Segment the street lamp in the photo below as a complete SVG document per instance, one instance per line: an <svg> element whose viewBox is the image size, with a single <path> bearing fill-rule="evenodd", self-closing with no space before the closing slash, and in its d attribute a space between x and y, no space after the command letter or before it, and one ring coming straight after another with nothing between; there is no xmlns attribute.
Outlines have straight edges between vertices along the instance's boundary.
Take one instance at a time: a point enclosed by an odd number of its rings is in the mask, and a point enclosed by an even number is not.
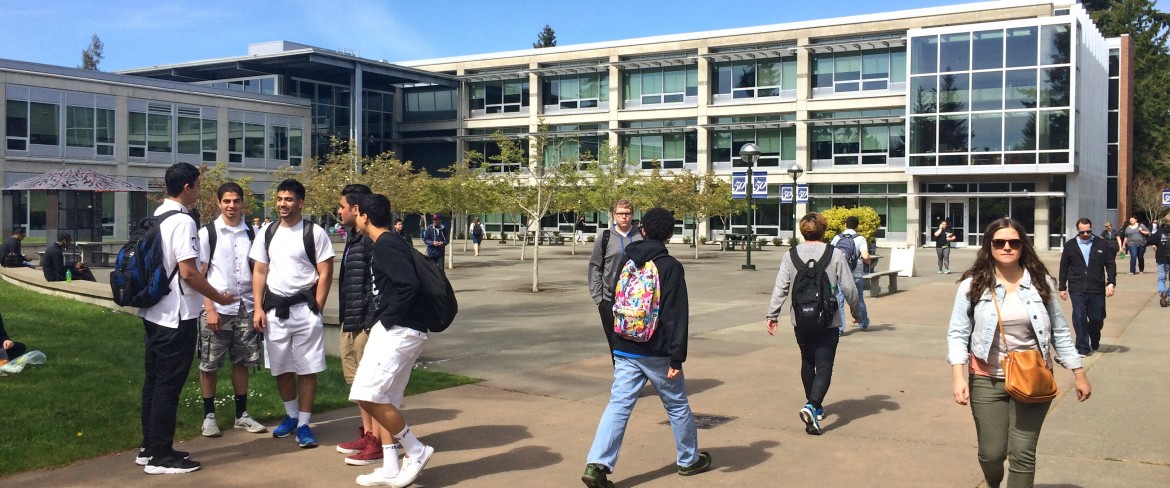
<svg viewBox="0 0 1170 488"><path fill-rule="evenodd" d="M797 163L794 163L786 172L792 177L793 183L792 188L793 218L794 216L793 225L793 237L795 238L799 229L797 211L797 181L804 171L802 167Z"/></svg>
<svg viewBox="0 0 1170 488"><path fill-rule="evenodd" d="M754 165L758 160L760 155L760 151L757 145L753 143L745 143L741 148L739 152L740 159L747 164L746 173L746 196L749 215L747 221L747 234L745 243L746 259L746 263L740 268L744 270L756 270L755 266L751 262L751 252L753 235L752 232L752 226L754 218L753 197L753 176L752 172Z"/></svg>

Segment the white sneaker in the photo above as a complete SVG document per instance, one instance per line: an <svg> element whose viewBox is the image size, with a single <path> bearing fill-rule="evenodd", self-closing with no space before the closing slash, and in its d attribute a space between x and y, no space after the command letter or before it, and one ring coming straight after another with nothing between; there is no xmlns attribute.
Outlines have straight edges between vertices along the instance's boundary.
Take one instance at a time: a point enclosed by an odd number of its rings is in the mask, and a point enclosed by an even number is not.
<svg viewBox="0 0 1170 488"><path fill-rule="evenodd" d="M220 437L222 434L217 424L215 414L211 413L206 415L202 425L202 435L206 437Z"/></svg>
<svg viewBox="0 0 1170 488"><path fill-rule="evenodd" d="M245 412L241 417L235 420L234 425L234 429L244 429L250 433L260 433L267 432L268 428L252 418Z"/></svg>
<svg viewBox="0 0 1170 488"><path fill-rule="evenodd" d="M404 488L410 485L415 481L434 453L434 448L431 446L424 445L424 450L420 455L413 457L407 456L402 459L402 464L398 475L394 478L392 486L399 488Z"/></svg>
<svg viewBox="0 0 1170 488"><path fill-rule="evenodd" d="M372 473L357 476L356 483L361 486L399 486L394 484L395 478L393 477L387 477L384 473L383 468L375 468Z"/></svg>

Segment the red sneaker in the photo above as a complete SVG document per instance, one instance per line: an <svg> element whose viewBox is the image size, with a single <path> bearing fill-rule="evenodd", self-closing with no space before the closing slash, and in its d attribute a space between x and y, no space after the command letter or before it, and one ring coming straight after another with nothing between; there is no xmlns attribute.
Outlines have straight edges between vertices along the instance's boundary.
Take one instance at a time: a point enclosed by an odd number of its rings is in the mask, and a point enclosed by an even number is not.
<svg viewBox="0 0 1170 488"><path fill-rule="evenodd" d="M358 438L352 441L340 443L337 447L337 451L344 454L355 454L363 451L368 443L368 438L373 437L366 433L363 428L359 426L359 434Z"/></svg>
<svg viewBox="0 0 1170 488"><path fill-rule="evenodd" d="M361 452L351 455L345 458L345 463L349 465L360 466L381 463L383 459L383 450L380 441L372 435L367 435L367 443L365 447Z"/></svg>

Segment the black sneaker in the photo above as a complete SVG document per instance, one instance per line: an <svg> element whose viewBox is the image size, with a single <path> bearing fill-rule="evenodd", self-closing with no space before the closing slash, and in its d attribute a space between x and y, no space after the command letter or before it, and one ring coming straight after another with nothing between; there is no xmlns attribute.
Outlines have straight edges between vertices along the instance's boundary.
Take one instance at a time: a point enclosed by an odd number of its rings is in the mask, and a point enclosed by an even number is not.
<svg viewBox="0 0 1170 488"><path fill-rule="evenodd" d="M712 458L708 452L701 452L697 461L693 464L689 466L678 466L678 474L681 476L692 476L709 470L712 464Z"/></svg>
<svg viewBox="0 0 1170 488"><path fill-rule="evenodd" d="M586 467L585 471L581 479L588 488L613 488L614 484L607 479L605 466L593 463L589 463Z"/></svg>
<svg viewBox="0 0 1170 488"><path fill-rule="evenodd" d="M1170 306L1170 298L1168 298L1168 292L1164 292L1160 294L1160 306L1164 308Z"/></svg>
<svg viewBox="0 0 1170 488"><path fill-rule="evenodd" d="M142 466L146 466L149 462L152 456L146 453L145 447L140 447L135 459L135 464ZM189 459L189 452L175 450L171 452L173 456L183 459Z"/></svg>
<svg viewBox="0 0 1170 488"><path fill-rule="evenodd" d="M154 475L165 474L183 474L192 472L201 468L201 463L175 456L174 457L158 458L151 458L144 470L146 474Z"/></svg>

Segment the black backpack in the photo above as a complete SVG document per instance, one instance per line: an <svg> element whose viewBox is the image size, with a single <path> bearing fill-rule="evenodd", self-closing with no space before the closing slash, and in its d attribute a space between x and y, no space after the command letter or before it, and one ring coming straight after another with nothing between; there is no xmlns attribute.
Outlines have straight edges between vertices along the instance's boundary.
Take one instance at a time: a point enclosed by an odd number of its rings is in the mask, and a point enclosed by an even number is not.
<svg viewBox="0 0 1170 488"><path fill-rule="evenodd" d="M176 210L171 210L157 216L148 217L139 221L127 243L123 245L117 256L114 269L110 275L110 285L114 302L120 306L147 308L154 306L171 291L170 284L178 270L178 266L171 270L165 269L163 261L164 252L160 229L161 223L166 219L177 214L182 214L193 219L192 215Z"/></svg>
<svg viewBox="0 0 1170 488"><path fill-rule="evenodd" d="M792 297L792 306L797 328L812 330L818 328L827 328L833 323L833 319L838 307L837 299L826 271L831 260L834 247L828 245L819 260L809 260L802 265L795 246L790 251L791 260L797 271L790 288Z"/></svg>
<svg viewBox="0 0 1170 488"><path fill-rule="evenodd" d="M1163 263L1170 262L1170 229L1161 229L1161 227L1157 233L1158 241L1154 243L1157 247L1155 253L1155 257L1158 261Z"/></svg>
<svg viewBox="0 0 1170 488"><path fill-rule="evenodd" d="M428 332L443 332L452 323L458 311L458 304L452 286L442 270L420 252L412 248L410 253L414 267L414 271L419 282L419 287L415 302L414 317L420 324L425 326Z"/></svg>
<svg viewBox="0 0 1170 488"><path fill-rule="evenodd" d="M313 229L314 224L308 221L303 221L303 243L306 254L312 267L316 267L317 259ZM269 250L274 236L280 224L279 222L273 222L265 228L265 253L269 258L269 264L271 261L269 254ZM214 252L214 239L211 242L211 251ZM248 234L252 237L251 233Z"/></svg>
<svg viewBox="0 0 1170 488"><path fill-rule="evenodd" d="M855 269L860 256L860 252L855 243L855 238L859 234L848 234L842 233L837 235L837 241L834 247L841 250L847 261L848 266L851 271Z"/></svg>
<svg viewBox="0 0 1170 488"><path fill-rule="evenodd" d="M207 231L208 237L209 252L208 256L207 271L205 272L205 276L210 272L211 264L215 251L218 237L213 220L204 226ZM248 237L251 242L254 242L255 234L250 225L245 223L245 229ZM315 246L313 248L315 252Z"/></svg>

